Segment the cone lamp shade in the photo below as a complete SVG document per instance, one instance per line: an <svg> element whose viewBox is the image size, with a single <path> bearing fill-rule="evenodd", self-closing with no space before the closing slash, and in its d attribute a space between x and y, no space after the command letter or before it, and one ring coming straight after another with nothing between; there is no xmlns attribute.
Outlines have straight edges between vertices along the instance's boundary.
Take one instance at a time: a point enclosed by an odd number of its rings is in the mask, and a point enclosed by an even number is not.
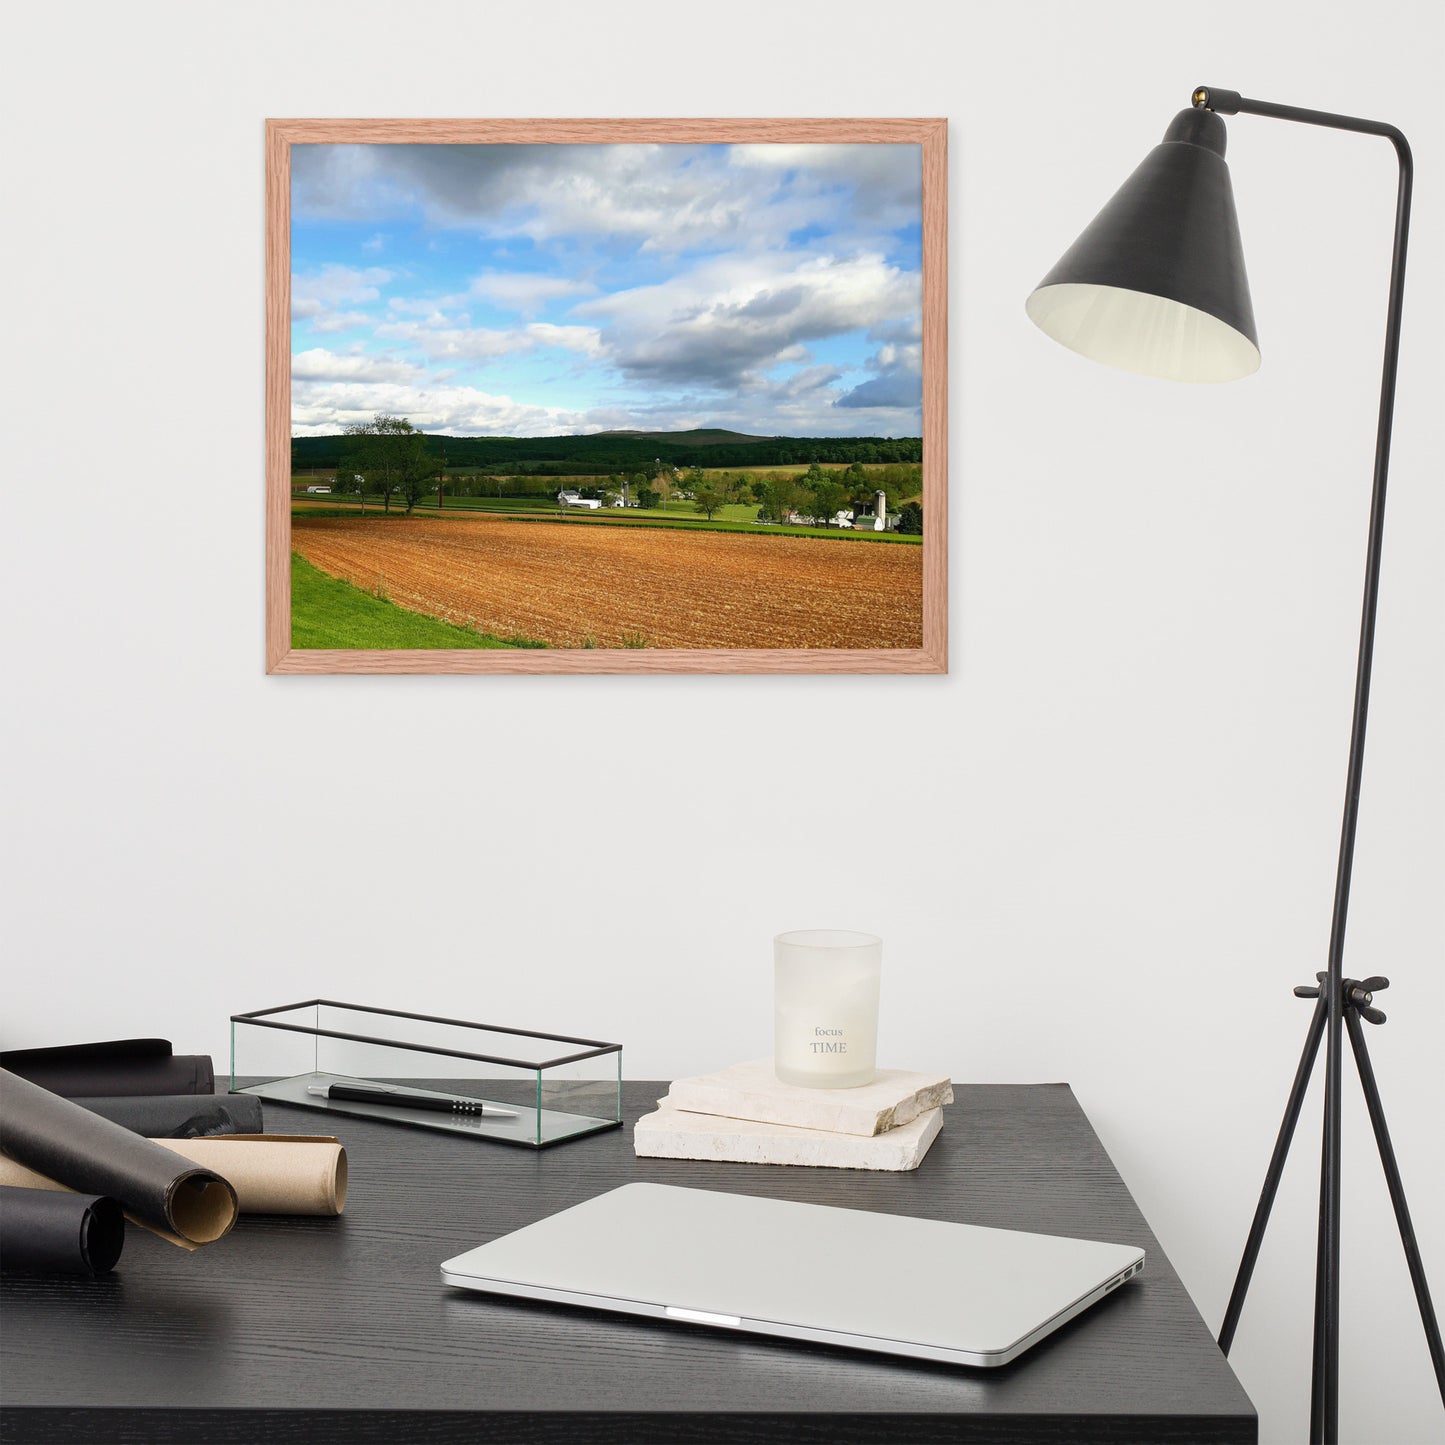
<svg viewBox="0 0 1445 1445"><path fill-rule="evenodd" d="M1223 382L1246 377L1259 367L1260 355L1229 173L1224 157L1226 137L1224 120L1209 110L1193 109L1180 112L1156 146L1027 299L1027 314L1045 333L1079 354L1134 373L1178 381Z"/></svg>

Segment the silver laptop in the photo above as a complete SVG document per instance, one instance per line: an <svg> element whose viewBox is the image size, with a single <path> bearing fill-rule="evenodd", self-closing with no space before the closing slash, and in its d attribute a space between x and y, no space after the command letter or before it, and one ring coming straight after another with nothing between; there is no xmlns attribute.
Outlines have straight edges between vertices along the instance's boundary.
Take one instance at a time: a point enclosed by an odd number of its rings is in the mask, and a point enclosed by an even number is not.
<svg viewBox="0 0 1445 1445"><path fill-rule="evenodd" d="M444 1284L469 1289L971 1366L1002 1366L1144 1269L1144 1252L1136 1247L647 1183L617 1188L447 1261L440 1267Z"/></svg>

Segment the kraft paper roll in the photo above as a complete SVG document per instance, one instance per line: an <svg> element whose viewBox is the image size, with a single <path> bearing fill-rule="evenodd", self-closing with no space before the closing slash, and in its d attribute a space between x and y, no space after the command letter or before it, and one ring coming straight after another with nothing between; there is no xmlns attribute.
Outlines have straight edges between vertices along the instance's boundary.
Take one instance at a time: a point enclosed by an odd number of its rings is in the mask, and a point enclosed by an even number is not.
<svg viewBox="0 0 1445 1445"><path fill-rule="evenodd" d="M209 1056L174 1055L170 1041L161 1039L128 1039L0 1052L0 1067L64 1097L194 1094L213 1094L215 1085L213 1063Z"/></svg>
<svg viewBox="0 0 1445 1445"><path fill-rule="evenodd" d="M333 1136L233 1135L208 1138L156 1140L152 1142L220 1176L235 1190L240 1214L270 1214L336 1216L343 1212L347 1189L348 1169L345 1150ZM68 1187L0 1153L0 1187L20 1187L30 1190L64 1191Z"/></svg>
<svg viewBox="0 0 1445 1445"><path fill-rule="evenodd" d="M186 1139L234 1134L262 1134L264 1129L260 1098L249 1094L223 1094L219 1095L160 1095L105 1097L77 1097L73 1102L136 1133L153 1139L172 1138Z"/></svg>
<svg viewBox="0 0 1445 1445"><path fill-rule="evenodd" d="M44 1180L38 1184L29 1179L0 1177L0 1182L45 1187L46 1181L81 1194L114 1196L129 1218L188 1250L224 1237L238 1216L235 1190L223 1177L178 1157L167 1149L1 1068L0 1071L0 1149L10 1162Z"/></svg>
<svg viewBox="0 0 1445 1445"><path fill-rule="evenodd" d="M343 1213L349 1172L345 1150L333 1136L230 1135L210 1138L156 1140L159 1144L224 1177L235 1189L241 1214L267 1214L335 1216Z"/></svg>
<svg viewBox="0 0 1445 1445"><path fill-rule="evenodd" d="M0 1269L96 1276L110 1271L118 1260L124 1244L124 1218L119 1204L112 1198L19 1187L0 1187Z"/></svg>

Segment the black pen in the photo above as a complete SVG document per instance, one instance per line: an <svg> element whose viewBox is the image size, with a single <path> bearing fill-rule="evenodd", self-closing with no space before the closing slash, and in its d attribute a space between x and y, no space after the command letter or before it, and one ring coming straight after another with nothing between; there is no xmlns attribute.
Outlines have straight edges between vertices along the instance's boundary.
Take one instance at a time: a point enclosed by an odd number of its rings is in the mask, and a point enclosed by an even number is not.
<svg viewBox="0 0 1445 1445"><path fill-rule="evenodd" d="M376 1084L342 1083L308 1086L307 1093L328 1099L360 1102L476 1117L516 1118L515 1112L472 1099L428 1093Z"/></svg>

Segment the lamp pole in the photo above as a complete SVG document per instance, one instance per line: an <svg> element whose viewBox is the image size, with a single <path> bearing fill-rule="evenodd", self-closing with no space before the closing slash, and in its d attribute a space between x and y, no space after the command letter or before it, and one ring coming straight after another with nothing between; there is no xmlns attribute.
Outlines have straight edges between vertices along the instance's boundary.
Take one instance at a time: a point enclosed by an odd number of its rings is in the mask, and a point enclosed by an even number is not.
<svg viewBox="0 0 1445 1445"><path fill-rule="evenodd" d="M1340 1350L1342 1048L1348 1036L1377 1143L1441 1396L1445 1401L1445 1355L1361 1023L1385 1022L1373 999L1389 980L1346 978L1343 963L1366 736L1413 178L1411 149L1399 128L1377 121L1255 100L1216 87L1198 87L1190 108L1173 117L1163 137L1028 297L1026 313L1048 336L1080 354L1140 374L1187 382L1225 382L1246 377L1260 365L1260 354L1228 168L1224 115L1249 114L1388 139L1395 150L1399 175L1349 754L1327 961L1315 984L1294 990L1316 1003L1218 1340L1226 1354L1231 1346L1321 1043L1325 1043L1326 1069L1317 1247L1310 1440L1318 1445L1337 1442Z"/></svg>
<svg viewBox="0 0 1445 1445"><path fill-rule="evenodd" d="M1252 99L1214 87L1198 87L1192 97L1194 106L1223 115L1248 114L1385 138L1394 146L1398 164L1397 198L1349 756L1326 973L1319 980L1326 1051L1326 1072L1312 1382L1311 1439L1330 1445L1338 1439L1341 1218L1341 1140L1343 1032L1348 1023L1438 1381L1445 1396L1445 1359L1418 1249L1358 1021L1361 1010L1369 1018L1371 994L1365 986L1343 977L1343 957L1361 787L1372 665L1413 180L1413 161L1409 145L1401 130L1387 123ZM1314 1024L1307 1047L1221 1331L1220 1348L1229 1351L1320 1035Z"/></svg>

